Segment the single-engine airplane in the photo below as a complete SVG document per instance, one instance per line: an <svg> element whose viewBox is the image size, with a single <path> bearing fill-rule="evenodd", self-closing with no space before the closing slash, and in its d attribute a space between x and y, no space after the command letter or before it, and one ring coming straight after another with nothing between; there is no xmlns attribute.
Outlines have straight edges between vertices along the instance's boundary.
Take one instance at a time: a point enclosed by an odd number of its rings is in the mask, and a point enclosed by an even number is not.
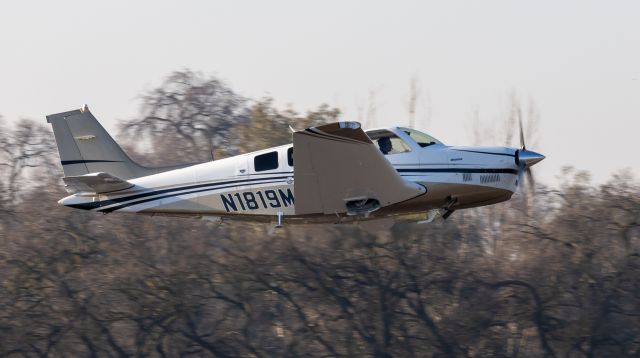
<svg viewBox="0 0 640 358"><path fill-rule="evenodd" d="M456 210L493 204L509 200L522 181L523 173L533 180L529 168L546 157L525 148L521 122L520 127L521 148L495 147L467 147L447 146L431 136L411 128L395 127L364 131L358 122L336 122L293 132L293 144L279 146L210 162L169 167L144 167L132 161L100 124L85 105L82 109L49 115L46 120L52 125L63 169L65 188L71 194L58 202L67 207L104 213L123 212L157 215L177 215L272 222L278 227L286 223L337 223L352 222L422 213L430 221L439 215L445 219Z"/></svg>

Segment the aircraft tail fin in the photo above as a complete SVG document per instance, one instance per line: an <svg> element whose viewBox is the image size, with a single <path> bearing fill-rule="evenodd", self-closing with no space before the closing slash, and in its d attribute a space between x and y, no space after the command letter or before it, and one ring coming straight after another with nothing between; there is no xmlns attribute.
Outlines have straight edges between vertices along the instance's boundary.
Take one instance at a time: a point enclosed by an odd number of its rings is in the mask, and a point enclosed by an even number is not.
<svg viewBox="0 0 640 358"><path fill-rule="evenodd" d="M132 160L128 156L101 125L85 105L82 109L53 114L46 117L48 122L52 125L65 177L79 176L96 172L108 173L114 176L125 180L154 174L169 170L176 169L184 166L156 168L150 168L139 165Z"/></svg>

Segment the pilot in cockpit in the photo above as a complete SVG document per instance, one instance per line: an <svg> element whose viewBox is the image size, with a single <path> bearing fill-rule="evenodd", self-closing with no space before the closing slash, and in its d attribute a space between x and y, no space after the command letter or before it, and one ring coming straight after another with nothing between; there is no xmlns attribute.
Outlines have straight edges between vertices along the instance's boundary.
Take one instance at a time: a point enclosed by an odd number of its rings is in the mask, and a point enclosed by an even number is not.
<svg viewBox="0 0 640 358"><path fill-rule="evenodd" d="M383 136L385 137L380 137L377 142L381 152L385 155L386 155L392 151L392 143L389 137L387 136Z"/></svg>

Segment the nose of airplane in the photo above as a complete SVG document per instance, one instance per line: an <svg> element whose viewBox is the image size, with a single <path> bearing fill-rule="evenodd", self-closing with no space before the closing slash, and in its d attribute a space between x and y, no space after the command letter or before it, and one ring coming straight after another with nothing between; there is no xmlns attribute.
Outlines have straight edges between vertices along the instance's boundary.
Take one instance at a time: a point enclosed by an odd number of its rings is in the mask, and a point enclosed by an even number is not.
<svg viewBox="0 0 640 358"><path fill-rule="evenodd" d="M537 163L545 159L545 156L536 152L524 149L517 150L516 161L517 165L522 162L528 167L532 166Z"/></svg>

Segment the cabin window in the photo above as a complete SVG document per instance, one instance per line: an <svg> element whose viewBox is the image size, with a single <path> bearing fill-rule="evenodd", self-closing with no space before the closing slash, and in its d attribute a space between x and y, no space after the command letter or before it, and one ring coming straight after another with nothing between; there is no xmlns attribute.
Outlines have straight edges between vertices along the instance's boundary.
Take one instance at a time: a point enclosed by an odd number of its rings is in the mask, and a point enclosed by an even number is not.
<svg viewBox="0 0 640 358"><path fill-rule="evenodd" d="M287 155L288 165L291 167L293 167L293 147L292 147L287 150Z"/></svg>
<svg viewBox="0 0 640 358"><path fill-rule="evenodd" d="M275 152L271 152L255 156L254 159L254 167L256 172L264 171L268 170L277 169L279 165L278 162L278 152L274 151Z"/></svg>

